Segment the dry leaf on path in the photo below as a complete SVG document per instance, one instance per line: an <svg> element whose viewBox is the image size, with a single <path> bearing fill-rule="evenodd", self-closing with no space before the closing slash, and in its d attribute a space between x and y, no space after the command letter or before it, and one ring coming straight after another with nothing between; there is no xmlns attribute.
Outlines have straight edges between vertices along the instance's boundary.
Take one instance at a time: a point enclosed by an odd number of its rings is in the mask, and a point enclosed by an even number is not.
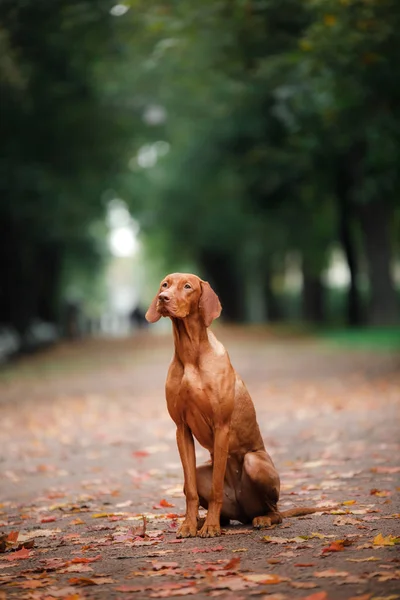
<svg viewBox="0 0 400 600"><path fill-rule="evenodd" d="M390 535L384 537L380 532L373 540L373 544L379 546L392 546L400 543L400 537L397 537Z"/></svg>
<svg viewBox="0 0 400 600"><path fill-rule="evenodd" d="M317 587L319 586L315 583L311 582L299 582L291 581L290 584L290 586L298 589L312 589Z"/></svg>
<svg viewBox="0 0 400 600"><path fill-rule="evenodd" d="M12 553L4 559L8 560L6 561L11 561L25 559L29 558L31 555L30 549L23 548L22 549Z"/></svg>
<svg viewBox="0 0 400 600"><path fill-rule="evenodd" d="M276 574L268 574L255 573L243 575L243 579L247 581L251 581L260 584L276 584L284 582L291 581L287 578Z"/></svg>
<svg viewBox="0 0 400 600"><path fill-rule="evenodd" d="M334 569L328 569L328 570L316 572L313 573L313 576L320 578L333 577L346 577L350 574L349 573L345 571L338 571Z"/></svg>

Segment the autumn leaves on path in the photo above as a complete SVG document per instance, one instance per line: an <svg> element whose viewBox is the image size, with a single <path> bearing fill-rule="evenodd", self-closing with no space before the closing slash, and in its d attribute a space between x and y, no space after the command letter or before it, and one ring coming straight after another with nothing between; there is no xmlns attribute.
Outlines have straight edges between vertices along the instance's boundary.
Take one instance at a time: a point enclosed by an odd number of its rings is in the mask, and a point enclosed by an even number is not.
<svg viewBox="0 0 400 600"><path fill-rule="evenodd" d="M252 393L266 444L282 477L281 509L297 506L333 506L332 510L304 517L284 520L283 524L258 532L237 523L224 529L221 538L176 540L175 532L184 512L181 469L175 445L175 432L164 405L163 384L171 350L170 338L148 336L122 341L88 341L76 346L62 346L7 367L0 375L1 418L0 549L0 600L11 598L26 600L134 599L191 596L198 598L289 600L295 598L314 600L394 600L400 597L400 529L399 525L400 455L398 424L400 397L399 356L338 350L305 339L271 340L269 336L244 332L220 331L234 363ZM204 450L198 447L198 462L208 459Z"/></svg>

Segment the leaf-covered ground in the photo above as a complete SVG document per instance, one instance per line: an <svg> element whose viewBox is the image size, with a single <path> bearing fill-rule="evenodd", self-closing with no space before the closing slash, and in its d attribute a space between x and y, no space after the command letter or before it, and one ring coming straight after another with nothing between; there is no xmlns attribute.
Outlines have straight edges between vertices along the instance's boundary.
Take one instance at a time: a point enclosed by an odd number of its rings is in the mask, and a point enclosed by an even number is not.
<svg viewBox="0 0 400 600"><path fill-rule="evenodd" d="M400 529L399 525L400 463L399 409L400 405L400 356L394 352L352 350L301 337L277 337L266 330L218 329L218 334L230 351L233 362L252 394L268 450L272 455L282 477L282 508L305 505L333 505L332 511L286 520L280 525L260 532L236 523L224 530L221 538L176 540L175 533L184 509L181 468L176 448L174 427L165 408L163 385L172 347L170 335L160 337L146 332L128 340L113 341L95 340L65 345L19 361L0 371L1 424L0 555L0 597L26 600L135 599L192 596L198 598L287 600L293 598L378 600L400 598ZM198 461L208 459L204 449L198 448Z"/></svg>

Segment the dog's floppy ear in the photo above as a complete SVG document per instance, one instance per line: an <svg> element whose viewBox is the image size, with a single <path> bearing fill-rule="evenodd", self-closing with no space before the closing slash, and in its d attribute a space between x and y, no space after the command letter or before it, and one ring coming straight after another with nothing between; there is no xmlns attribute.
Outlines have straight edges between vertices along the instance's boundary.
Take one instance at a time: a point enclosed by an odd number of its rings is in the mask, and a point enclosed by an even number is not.
<svg viewBox="0 0 400 600"><path fill-rule="evenodd" d="M151 323L154 323L158 321L161 317L156 308L157 303L158 299L158 293L157 293L145 315L146 320Z"/></svg>
<svg viewBox="0 0 400 600"><path fill-rule="evenodd" d="M199 303L199 307L200 313L207 328L211 325L212 321L220 316L222 308L219 299L217 295L211 287L208 282L201 281L202 292Z"/></svg>

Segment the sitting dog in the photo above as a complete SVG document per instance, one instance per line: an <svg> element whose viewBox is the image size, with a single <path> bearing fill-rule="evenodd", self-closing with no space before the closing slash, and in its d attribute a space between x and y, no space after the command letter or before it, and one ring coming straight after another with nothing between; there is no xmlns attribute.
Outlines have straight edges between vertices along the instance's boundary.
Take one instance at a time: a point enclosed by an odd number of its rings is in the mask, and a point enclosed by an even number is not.
<svg viewBox="0 0 400 600"><path fill-rule="evenodd" d="M279 512L277 506L280 490L280 479L272 460L265 448L259 428L253 403L245 385L232 366L227 351L208 328L221 312L219 299L208 283L193 274L176 273L165 276L145 318L152 324L162 317L168 317L172 320L175 351L166 381L166 395L168 411L176 425L176 438L184 473L184 492L186 499L186 516L177 533L178 538L197 536L213 537L221 534L220 524L235 520L245 523L252 522L254 527L270 526L281 522L283 516L298 516L324 510L323 508L305 508ZM211 461L197 468L193 435L210 453ZM206 518L198 533L198 505L208 509Z"/></svg>

